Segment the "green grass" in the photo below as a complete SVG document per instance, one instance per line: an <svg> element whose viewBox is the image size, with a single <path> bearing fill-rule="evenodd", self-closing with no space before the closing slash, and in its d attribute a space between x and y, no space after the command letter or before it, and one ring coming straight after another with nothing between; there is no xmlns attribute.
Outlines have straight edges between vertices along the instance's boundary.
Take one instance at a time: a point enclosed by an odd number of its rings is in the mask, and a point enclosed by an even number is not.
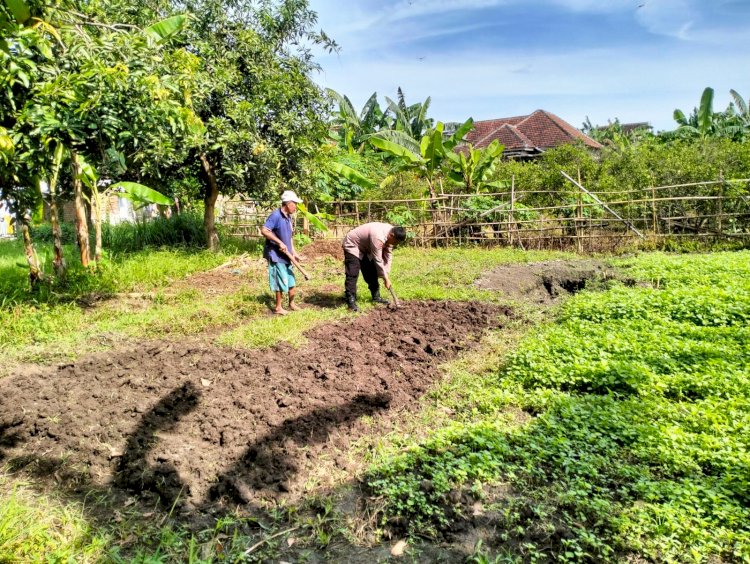
<svg viewBox="0 0 750 564"><path fill-rule="evenodd" d="M304 344L303 332L314 326L352 316L342 304L331 307L343 293L343 268L339 261L327 259L307 264L314 277L310 282L300 281L299 290L305 310L285 317L272 316L269 309L270 299L264 267L252 268L235 292L206 300L194 289L173 291L167 287L172 282L225 262L244 249L236 248L219 255L185 250L152 250L109 257L96 274L83 273L75 264L75 248L65 248L71 264L71 277L67 284L43 289L36 294L28 293L22 250L17 242L0 243L0 285L5 302L0 310L0 350L10 359L47 362L61 356L72 356L115 345L120 340L195 335L211 329L218 344L242 347L268 347L282 339L296 346ZM124 516L124 520L103 530L87 522L80 506L35 493L33 502L19 503L9 487L0 492L0 508L14 508L14 518L7 518L7 534L25 538L26 552L57 561L82 560L87 553L93 560L150 562L175 560L201 562L240 556L258 537L247 530L238 536L235 522L223 521L216 528L193 533L169 524L159 527ZM489 266L521 260L543 260L555 255L547 253L520 255L515 251L456 250L432 253L416 249L398 249L392 277L403 299L499 299L495 294L473 289L471 283L477 274ZM77 299L90 294L112 294L131 292L153 292L153 297L122 302L102 300L94 309L79 306ZM329 538L317 516L307 528L313 546ZM304 302L305 295L329 297L322 308ZM366 287L360 282L362 308L366 311L373 307L369 304ZM283 536L257 552L272 556ZM38 248L48 268L50 248L42 245ZM42 507L49 520L37 519L34 506ZM21 547L6 545L8 554L21 554ZM37 535L34 523L45 533ZM24 485L19 491L28 492Z"/></svg>
<svg viewBox="0 0 750 564"><path fill-rule="evenodd" d="M280 340L290 340L299 345L303 332L320 323L342 318L344 307L304 311L285 320L268 317L270 297L263 267L253 270L244 281L246 288L214 300L198 299L188 291L168 296L163 290L172 282L223 263L231 258L231 254L191 250L155 249L106 257L95 273L85 272L75 260L75 247L66 247L65 255L70 263L70 273L64 282L44 286L34 293L29 292L21 244L14 241L0 243L0 351L19 361L41 360L50 355L73 357L127 339L141 339L198 334L206 330L227 327L226 334L219 336L217 342L221 344L250 347L269 346ZM455 249L435 252L406 248L397 250L392 276L399 299L498 300L498 294L477 289L471 284L483 269L499 264L564 256L558 253L523 253L513 250L469 250ZM328 259L307 267L313 270L313 281L300 281L299 288L302 298L317 292L335 298L343 293L343 272L338 260ZM114 300L111 306L105 301L94 309L79 306L80 299L93 295L106 295L153 292L153 298L136 305L130 303L120 307ZM51 247L39 246L39 253L48 272L51 268ZM366 308L369 300L364 284L360 282L360 300ZM229 253L239 254L240 250L231 248Z"/></svg>
<svg viewBox="0 0 750 564"><path fill-rule="evenodd" d="M426 299L441 300L446 299L467 301L477 299L485 301L495 301L506 298L497 293L479 289L473 286L473 282L485 271L499 265L517 263L525 263L573 257L568 253L534 251L524 252L519 250L503 248L491 249L453 248L436 250L412 248L396 249L391 276L394 288L399 298L410 299Z"/></svg>
<svg viewBox="0 0 750 564"><path fill-rule="evenodd" d="M462 414L451 424L419 442L404 440L378 452L368 480L374 494L387 500L387 519L406 524L415 535L449 529L456 508L448 493L456 488L464 488L500 516L494 552L525 560L625 560L631 554L659 561L750 561L750 497L747 489L750 461L750 252L691 256L646 255L626 261L638 277L659 283L659 287L618 287L604 293L582 293L564 305L556 321L534 331L503 359L498 349L494 366L474 375L470 387L450 389L467 376L459 373L438 397ZM491 491L502 484L514 494L494 497Z"/></svg>
<svg viewBox="0 0 750 564"><path fill-rule="evenodd" d="M426 397L422 411L404 419L403 434L363 439L356 452L373 463L367 479L375 497L386 504L382 524L395 524L419 536L441 533L457 518L453 489L462 489L495 515L498 533L475 553L476 560L626 560L631 556L659 561L750 561L750 457L750 252L675 256L652 253L615 261L647 284L579 294L560 308L553 320L533 329L522 318L483 339L480 349L446 366L450 378ZM194 289L170 290L169 283L225 262L240 249L217 255L192 251L154 250L109 257L96 275L74 269L69 283L32 294L27 292L21 248L14 242L0 244L0 351L9 359L40 360L111 346L120 340L195 335L210 331L215 343L239 347L268 347L282 340L301 346L307 329L351 316L342 302L343 266L332 258L307 264L314 278L298 285L304 311L284 317L272 316L265 272L260 263L251 269L236 291L209 299ZM11 487L6 480L0 488L0 544L11 554L39 554L51 561L209 561L240 556L258 535L235 519L196 533L168 524L139 525L137 517L104 530L90 524L79 505L34 493L26 486ZM397 250L391 279L399 298L507 301L509 297L475 288L472 283L481 272L501 264L564 258L566 254L472 249L424 250L407 248ZM138 302L113 302L87 309L75 300L88 294L151 292L154 296ZM327 530L307 524L297 534L320 546L330 541ZM258 552L273 560L284 536ZM526 320L541 321L545 315L526 307ZM360 281L360 300L367 311L367 290ZM324 297L323 306L305 298Z"/></svg>
<svg viewBox="0 0 750 564"><path fill-rule="evenodd" d="M0 562L100 562L111 539L104 533L94 530L85 517L82 507L75 503L64 503L51 497L35 493L27 484L20 482L11 483L0 474Z"/></svg>
<svg viewBox="0 0 750 564"><path fill-rule="evenodd" d="M24 361L42 360L46 357L71 356L102 347L105 341L116 341L129 337L152 338L165 334L193 334L229 321L221 303L205 304L187 292L165 300L159 297L158 290L174 281L225 262L230 256L200 251L166 249L143 251L106 258L95 272L85 272L74 259L75 248L64 249L70 261L70 271L66 281L43 285L37 292L29 292L21 245L16 241L0 243L0 350L8 357ZM85 308L78 303L88 296L108 297L119 293L157 292L149 307L144 311L135 311L129 307L109 307L106 300L98 308ZM50 261L48 247L41 247L38 252L46 264Z"/></svg>

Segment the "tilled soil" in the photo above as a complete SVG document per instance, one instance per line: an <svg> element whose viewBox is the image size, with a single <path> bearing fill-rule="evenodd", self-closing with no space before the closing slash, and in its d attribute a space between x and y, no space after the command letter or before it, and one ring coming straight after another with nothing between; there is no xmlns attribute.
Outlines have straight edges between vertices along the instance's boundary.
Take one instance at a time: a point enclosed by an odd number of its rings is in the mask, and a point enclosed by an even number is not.
<svg viewBox="0 0 750 564"><path fill-rule="evenodd" d="M309 344L297 350L286 344L262 351L223 349L204 344L152 342L138 348L101 354L52 368L23 373L0 380L0 463L85 490L91 487L111 487L128 492L154 491L166 504L178 499L194 506L224 500L248 504L294 497L303 492L307 478L324 462L347 470L346 446L372 429L372 424L387 425L400 411L415 407L417 400L441 374L437 366L473 344L484 329L502 327L511 310L491 305L450 302L411 302L396 311L383 307L349 321L322 326L309 332Z"/></svg>

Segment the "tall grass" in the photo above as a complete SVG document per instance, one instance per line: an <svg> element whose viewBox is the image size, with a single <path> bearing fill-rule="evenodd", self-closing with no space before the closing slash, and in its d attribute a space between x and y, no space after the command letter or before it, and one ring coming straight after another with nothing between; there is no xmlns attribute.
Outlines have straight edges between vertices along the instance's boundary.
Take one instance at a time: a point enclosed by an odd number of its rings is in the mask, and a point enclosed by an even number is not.
<svg viewBox="0 0 750 564"><path fill-rule="evenodd" d="M139 251L151 247L182 247L201 248L205 247L205 235L203 227L203 218L196 212L187 211L167 218L157 218L116 224L102 223L102 245L110 253L123 253ZM44 244L53 242L51 224L40 224L32 227L31 234L33 242ZM61 223L62 239L64 244L75 244L76 240L75 226L70 223ZM92 247L94 233L93 226L89 225Z"/></svg>

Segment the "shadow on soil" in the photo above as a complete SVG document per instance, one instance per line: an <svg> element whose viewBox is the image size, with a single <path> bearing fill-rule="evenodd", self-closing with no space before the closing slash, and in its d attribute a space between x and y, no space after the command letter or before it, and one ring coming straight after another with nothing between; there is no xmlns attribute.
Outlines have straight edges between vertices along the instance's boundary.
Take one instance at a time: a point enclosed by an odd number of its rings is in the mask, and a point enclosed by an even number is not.
<svg viewBox="0 0 750 564"><path fill-rule="evenodd" d="M90 521L111 529L113 515L126 512L172 522L197 532L215 527L218 517L236 515L237 508L254 519L243 521L247 538L261 534L258 523L282 528L277 509L302 502L308 497L307 480L324 476L316 492L327 493L343 486L331 475L350 476L355 469L346 453L351 441L363 436L388 432L399 420L399 412L416 408L418 400L440 374L437 366L477 342L482 330L501 328L512 310L488 304L449 302L419 302L402 307L397 313L383 307L348 321L321 326L308 332L309 345L299 350L283 343L264 351L219 349L193 343L155 342L131 350L111 351L48 369L46 373L24 372L0 381L0 460L10 471L33 477L35 482L83 503ZM301 548L283 546L290 557Z"/></svg>

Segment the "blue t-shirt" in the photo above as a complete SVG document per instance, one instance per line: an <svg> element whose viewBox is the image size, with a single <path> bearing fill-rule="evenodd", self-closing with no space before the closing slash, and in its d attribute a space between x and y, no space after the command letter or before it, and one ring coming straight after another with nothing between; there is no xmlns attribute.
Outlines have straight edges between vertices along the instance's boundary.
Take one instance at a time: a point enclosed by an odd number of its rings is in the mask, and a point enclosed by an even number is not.
<svg viewBox="0 0 750 564"><path fill-rule="evenodd" d="M264 227L272 231L276 237L280 239L287 247L288 250L291 254L293 249L292 242L293 227L291 216L285 214L279 207L266 220ZM288 257L279 251L278 245L266 239L265 243L263 256L268 260L275 263L280 262L286 264L290 264Z"/></svg>

